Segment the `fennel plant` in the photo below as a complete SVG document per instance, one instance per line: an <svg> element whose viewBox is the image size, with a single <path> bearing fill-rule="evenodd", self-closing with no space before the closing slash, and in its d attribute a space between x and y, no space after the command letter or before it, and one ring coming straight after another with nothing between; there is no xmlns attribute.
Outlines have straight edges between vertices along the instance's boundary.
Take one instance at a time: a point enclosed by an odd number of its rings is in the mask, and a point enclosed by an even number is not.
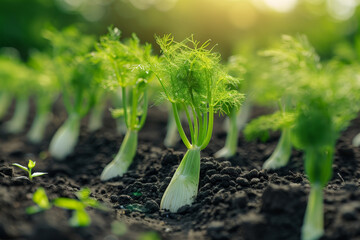
<svg viewBox="0 0 360 240"><path fill-rule="evenodd" d="M172 178L162 198L160 207L175 212L181 207L193 202L197 194L199 181L200 167L200 153L209 143L212 136L214 116L216 112L225 113L229 113L231 109L236 109L240 107L241 101L244 96L233 88L239 84L239 79L234 78L227 74L219 63L220 59L220 55L207 49L209 45L209 41L202 44L195 40L192 36L181 42L175 42L171 35L166 35L163 37L156 37L156 40L160 47L162 52L162 56L159 63L154 65L155 72L163 88L163 95L172 104L172 108L176 124L181 138L188 150L187 151ZM181 122L178 111L180 106L185 113L190 132L190 140L186 135Z"/></svg>
<svg viewBox="0 0 360 240"><path fill-rule="evenodd" d="M76 28L71 27L60 32L53 30L45 31L45 36L50 42L52 46L52 57L54 62L56 74L62 93L62 99L66 110L68 114L68 118L57 131L50 142L50 154L58 160L62 160L72 153L77 143L79 135L81 119L88 113L98 100L97 93L100 87L99 83L102 78L102 72L99 64L93 62L89 53L95 43L93 37L81 34Z"/></svg>
<svg viewBox="0 0 360 240"><path fill-rule="evenodd" d="M149 67L149 63L151 56L151 44L141 45L139 40L134 33L131 38L123 42L119 41L121 33L119 29L110 27L108 35L101 38L100 42L97 46L97 51L94 55L94 58L99 59L108 76L102 80L106 89L116 91L120 86L122 99L122 109L116 112L120 115L124 116L124 120L126 125L127 131L119 151L113 160L106 166L101 175L101 180L105 181L118 176L122 176L125 173L132 162L137 150L138 133L143 126L145 122L147 114L148 102L147 86L152 77Z"/></svg>
<svg viewBox="0 0 360 240"><path fill-rule="evenodd" d="M36 114L30 129L27 134L27 138L30 142L35 144L39 143L43 140L45 132L52 115L51 110L54 101L59 94L59 87L57 81L53 72L54 67L51 58L47 55L43 53L38 52L34 52L31 57L28 64L35 72L36 70L37 76L33 81L34 87L34 95L36 107Z"/></svg>

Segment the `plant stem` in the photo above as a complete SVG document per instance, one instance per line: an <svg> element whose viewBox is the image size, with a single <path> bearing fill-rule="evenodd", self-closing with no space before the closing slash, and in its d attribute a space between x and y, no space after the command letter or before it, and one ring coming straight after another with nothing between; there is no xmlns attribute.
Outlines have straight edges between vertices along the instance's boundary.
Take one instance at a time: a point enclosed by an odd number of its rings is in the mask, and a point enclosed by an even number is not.
<svg viewBox="0 0 360 240"><path fill-rule="evenodd" d="M7 122L5 123L4 128L8 133L16 134L19 133L24 130L25 125L26 123L29 110L29 102L28 98L21 98L17 100L14 114L12 118Z"/></svg>
<svg viewBox="0 0 360 240"><path fill-rule="evenodd" d="M356 147L359 147L360 145L360 133L359 133L353 138L352 143L352 145Z"/></svg>
<svg viewBox="0 0 360 240"><path fill-rule="evenodd" d="M237 116L237 112L234 108L230 113L229 119L230 125L227 134L225 145L222 149L215 153L215 157L217 158L222 157L228 158L234 156L236 152L238 143L238 135Z"/></svg>
<svg viewBox="0 0 360 240"><path fill-rule="evenodd" d="M115 177L120 176L121 177L128 169L128 168L131 164L136 153L138 140L138 131L129 129L126 134L119 151L113 161L108 164L104 169L101 175L101 180L105 181Z"/></svg>
<svg viewBox="0 0 360 240"><path fill-rule="evenodd" d="M94 107L91 112L89 120L88 128L90 132L93 132L101 128L103 124L103 116L106 104L105 105L106 101L102 101L104 100L102 98Z"/></svg>
<svg viewBox="0 0 360 240"><path fill-rule="evenodd" d="M168 115L167 130L165 139L164 140L164 145L167 147L174 147L177 142L179 139L179 137L175 119L173 112L169 108Z"/></svg>
<svg viewBox="0 0 360 240"><path fill-rule="evenodd" d="M70 154L72 153L78 141L79 134L80 130L80 125L81 119L79 115L73 112L64 123L57 131L52 139L50 143L50 153L55 159L62 160Z"/></svg>
<svg viewBox="0 0 360 240"><path fill-rule="evenodd" d="M209 109L209 118L207 128L207 132L206 136L204 140L201 144L200 149L203 150L209 143L211 139L212 135L214 119L214 113L213 106L210 106Z"/></svg>
<svg viewBox="0 0 360 240"><path fill-rule="evenodd" d="M174 114L176 124L181 138L188 149L192 148L192 146L187 137L182 127L180 119L177 108L177 105L174 103L172 103L173 114Z"/></svg>
<svg viewBox="0 0 360 240"><path fill-rule="evenodd" d="M238 131L241 131L245 126L248 121L248 120L250 116L251 109L251 105L250 100L245 100L243 104L242 104L239 113L238 111L237 120L237 127Z"/></svg>
<svg viewBox="0 0 360 240"><path fill-rule="evenodd" d="M167 209L172 212L176 212L179 208L188 204L192 204L197 194L199 181L200 171L200 147L193 147L188 149L175 173L174 174L162 198L160 206L161 209Z"/></svg>
<svg viewBox="0 0 360 240"><path fill-rule="evenodd" d="M301 240L316 240L320 238L324 233L323 206L323 195L322 188L321 184L316 183L311 185L311 189L306 210L305 214L304 221L302 228L302 233Z"/></svg>
<svg viewBox="0 0 360 240"><path fill-rule="evenodd" d="M27 135L27 139L32 143L36 144L41 142L43 139L45 131L50 119L50 115L52 115L48 112L44 112L42 113L37 113L37 114L29 131Z"/></svg>
<svg viewBox="0 0 360 240"><path fill-rule="evenodd" d="M7 111L11 103L11 99L12 101L10 94L9 94L5 92L1 92L0 95L0 119L1 119L6 115L8 111Z"/></svg>
<svg viewBox="0 0 360 240"><path fill-rule="evenodd" d="M290 129L286 128L282 130L282 131L280 139L274 151L271 156L267 159L263 165L262 169L276 169L286 166L290 158L292 150L291 138Z"/></svg>

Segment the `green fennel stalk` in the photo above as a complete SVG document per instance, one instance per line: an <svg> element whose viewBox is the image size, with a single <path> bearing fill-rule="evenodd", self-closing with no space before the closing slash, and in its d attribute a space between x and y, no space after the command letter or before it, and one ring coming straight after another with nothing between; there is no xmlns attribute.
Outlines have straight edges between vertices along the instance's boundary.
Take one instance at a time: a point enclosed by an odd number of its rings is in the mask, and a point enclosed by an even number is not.
<svg viewBox="0 0 360 240"><path fill-rule="evenodd" d="M181 207L187 204L191 204L194 200L197 194L199 181L200 167L200 153L210 142L212 135L215 112L229 113L231 108L238 109L240 105L243 95L233 89L240 81L226 74L219 63L220 59L219 55L207 49L209 41L201 45L191 37L181 42L175 42L170 34L163 37L156 37L157 42L160 46L162 51L162 56L157 63L153 65L154 70L163 89L163 97L170 101L175 121L177 127L181 138L188 150L184 156L180 164L172 178L162 198L160 207L175 212ZM185 113L190 132L190 140L186 135L181 122L178 110L180 107Z"/></svg>
<svg viewBox="0 0 360 240"><path fill-rule="evenodd" d="M113 160L105 167L101 175L101 180L105 181L118 176L122 176L128 169L136 153L137 147L138 133L143 126L146 120L148 104L148 98L147 87L148 83L152 78L148 63L152 57L151 54L151 45L141 45L139 40L134 33L131 38L124 42L119 41L121 32L116 28L110 28L107 36L102 37L97 47L97 51L93 56L100 61L107 75L102 82L106 89L115 91L121 87L122 107L121 111L113 111L124 117L125 124L127 129L125 137L117 154Z"/></svg>
<svg viewBox="0 0 360 240"><path fill-rule="evenodd" d="M31 127L27 135L27 139L32 143L37 144L43 140L45 132L52 115L51 110L54 101L58 95L59 89L56 78L53 72L54 68L52 60L49 55L37 52L34 52L31 56L28 65L36 72L37 76L33 81L34 89L34 95L36 107L36 114Z"/></svg>
<svg viewBox="0 0 360 240"><path fill-rule="evenodd" d="M54 63L54 70L60 86L62 94L62 99L66 110L68 114L68 118L58 130L55 134L50 143L50 154L58 160L62 160L72 153L78 141L81 120L99 100L97 94L100 88L100 79L104 78L99 64L93 61L90 52L95 43L93 38L82 34L75 27L71 27L60 32L53 30L45 32L45 36L50 42L52 46L52 56Z"/></svg>

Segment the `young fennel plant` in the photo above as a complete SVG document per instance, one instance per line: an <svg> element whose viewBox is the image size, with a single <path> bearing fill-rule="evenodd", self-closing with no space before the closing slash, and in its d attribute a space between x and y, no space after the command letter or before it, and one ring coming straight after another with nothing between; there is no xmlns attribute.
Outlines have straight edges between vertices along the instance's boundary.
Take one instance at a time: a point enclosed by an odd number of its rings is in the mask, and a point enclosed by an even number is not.
<svg viewBox="0 0 360 240"><path fill-rule="evenodd" d="M34 95L36 107L36 114L30 129L27 134L27 138L31 143L38 144L43 140L45 132L52 115L51 110L52 105L55 100L58 96L59 92L59 87L53 71L54 68L50 56L43 53L38 52L34 52L31 57L28 64L35 72L36 70L37 76L33 81L34 87Z"/></svg>
<svg viewBox="0 0 360 240"><path fill-rule="evenodd" d="M310 83L302 88L298 96L299 97L298 104L295 110L293 126L291 133L292 142L295 147L304 151L304 161L305 171L310 183L311 188L302 228L302 240L313 240L318 239L324 234L323 197L323 189L331 178L332 174L332 168L333 156L335 152L335 144L341 132L349 125L350 121L356 117L359 110L359 104L360 98L359 94L360 86L353 74L349 74L343 67L335 66L331 63L324 67L319 74L309 78L316 83Z"/></svg>
<svg viewBox="0 0 360 240"><path fill-rule="evenodd" d="M19 60L11 57L4 56L0 58L0 65L1 67L0 76L2 80L0 82L0 95L2 99L2 108L0 111L4 115L9 106L12 96L16 102L14 114L13 114L12 118L3 124L2 129L6 132L11 134L15 134L19 133L23 131L27 122L27 120L29 109L29 98L33 92L34 88L32 82L36 76L34 72L23 63Z"/></svg>
<svg viewBox="0 0 360 240"><path fill-rule="evenodd" d="M101 180L105 181L118 176L122 176L125 173L132 162L137 150L138 134L145 122L147 114L148 102L148 98L147 87L148 83L153 77L149 67L149 63L151 56L151 45L141 45L139 40L134 33L131 38L124 42L119 41L121 33L119 29L115 28L110 28L107 36L102 37L97 47L97 51L93 56L100 61L108 76L102 80L106 89L116 91L120 86L122 99L122 109L118 111L119 115L123 115L127 130L126 134L122 143L120 149L114 159L106 166L101 175Z"/></svg>
<svg viewBox="0 0 360 240"><path fill-rule="evenodd" d="M244 127L247 120L249 109L247 104L243 104L239 112L239 110L235 108L231 109L228 118L227 135L224 147L213 155L217 158L221 157L228 158L234 156L236 152L238 143L238 135L240 130ZM246 71L244 67L244 59L239 56L231 56L226 66L227 73L232 76L239 79L243 80L243 77ZM242 81L241 85L235 86L234 90L238 90L240 92L245 92L244 81Z"/></svg>
<svg viewBox="0 0 360 240"><path fill-rule="evenodd" d="M291 112L297 103L294 98L297 94L298 89L307 81L303 74L310 70L317 71L319 67L319 58L313 48L308 41L305 36L292 37L286 35L282 37L281 44L274 48L262 52L261 55L270 58L271 64L268 64L271 69L265 69L260 81L256 81L253 90L257 102L268 102L277 103L279 107L277 111L282 114L272 114L265 117L260 117L260 120L254 120L248 124L244 132L247 139L252 139L258 134L255 132L261 132L269 125L264 122L268 121L274 124L268 128L272 130L281 130L281 136L275 149L269 158L263 163L263 169L277 169L286 165L290 158L292 150L291 137L291 132L288 124L283 124L282 119L286 122L287 112ZM263 135L262 140L266 140L268 135Z"/></svg>
<svg viewBox="0 0 360 240"><path fill-rule="evenodd" d="M100 81L102 78L102 71L99 64L94 62L90 56L90 52L95 43L93 38L82 34L75 28L72 27L66 29L61 32L54 30L45 32L45 37L52 43L52 55L55 67L55 71L62 93L62 97L64 105L68 114L68 118L57 131L50 142L50 154L58 160L62 160L72 153L77 143L79 135L81 119L85 116L96 103L98 101L97 96L100 86Z"/></svg>
<svg viewBox="0 0 360 240"><path fill-rule="evenodd" d="M195 40L192 36L181 42L175 42L171 35L166 35L163 37L156 37L156 40L160 47L162 52L162 56L157 64L153 65L154 70L163 88L163 97L170 101L172 108L176 124L181 138L188 150L187 151L172 178L162 198L160 207L175 212L181 207L193 202L197 194L199 181L200 167L200 152L209 144L212 134L213 128L214 114L218 112L223 113L229 113L231 109L238 109L244 96L233 88L239 84L239 79L229 76L223 69L219 63L220 59L219 55L206 48L209 46L209 41L202 44ZM190 131L190 140L186 135L179 117L178 108L181 107L185 113Z"/></svg>
<svg viewBox="0 0 360 240"><path fill-rule="evenodd" d="M294 73L296 81L295 88L289 88L288 96L294 104L290 108L276 112L274 114L261 117L248 124L245 133L248 137L268 137L267 130L287 129L290 133L286 142L288 144L304 151L304 158L305 172L309 180L311 189L305 214L302 230L302 240L315 240L320 238L324 234L323 197L323 188L326 186L332 175L332 164L336 141L342 130L346 128L351 120L356 117L359 110L360 93L359 95L360 84L355 77L354 70L343 66L336 62L329 62L323 66L316 57L316 61L309 61ZM316 56L313 51L310 55L308 51L299 51L305 56ZM294 46L299 46L297 41ZM293 58L297 61L300 58ZM277 151L283 151L283 148Z"/></svg>

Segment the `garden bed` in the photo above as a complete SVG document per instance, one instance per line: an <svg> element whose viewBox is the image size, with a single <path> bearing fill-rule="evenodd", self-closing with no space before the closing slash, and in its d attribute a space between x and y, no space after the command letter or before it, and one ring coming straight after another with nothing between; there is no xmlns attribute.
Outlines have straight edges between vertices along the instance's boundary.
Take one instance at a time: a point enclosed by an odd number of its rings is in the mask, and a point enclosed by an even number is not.
<svg viewBox="0 0 360 240"><path fill-rule="evenodd" d="M180 142L172 149L166 149L162 143L165 135L166 118L167 114L154 107L150 109L146 124L139 134L139 146L135 159L128 172L121 178L117 178L107 182L101 182L99 177L103 169L118 151L123 137L115 131L115 123L108 114L105 118L105 126L94 134L86 131L86 120L82 124L80 139L74 153L64 161L54 161L47 153L48 143L56 129L65 118L65 111L58 107L55 111L60 113L60 117L54 118L48 129L47 138L41 146L27 145L25 135L12 136L0 134L0 239L138 239L141 235L150 231L156 231L162 239L243 239L256 240L263 239L286 240L299 239L310 185L304 174L302 156L300 152L294 151L289 165L277 171L267 171L261 170L262 163L272 152L280 135L273 133L267 143L255 142L246 142L241 133L236 156L228 160L212 158L213 154L223 146L226 136L220 120L216 118L213 137L208 147L202 153L199 192L193 205L183 207L176 213L159 210L160 199L187 148ZM333 167L334 173L331 181L325 189L324 200L325 212L325 236L321 239L360 239L360 171L358 167L360 160L360 150L351 146L351 140L360 130L360 121L358 117L344 133L337 144ZM88 210L93 223L87 228L73 228L68 225L70 212L56 208L33 215L26 215L25 208L32 205L32 194L40 187L44 188L50 200L59 197L75 198L75 194L80 188L89 187L94 198L108 206L110 210L106 212L92 209ZM37 162L36 171L47 171L48 175L37 178L31 183L25 180L13 180L13 176L19 176L24 173L10 165L14 163L26 164L29 158ZM111 224L116 220L126 224L128 229L124 235L118 237L111 229Z"/></svg>

